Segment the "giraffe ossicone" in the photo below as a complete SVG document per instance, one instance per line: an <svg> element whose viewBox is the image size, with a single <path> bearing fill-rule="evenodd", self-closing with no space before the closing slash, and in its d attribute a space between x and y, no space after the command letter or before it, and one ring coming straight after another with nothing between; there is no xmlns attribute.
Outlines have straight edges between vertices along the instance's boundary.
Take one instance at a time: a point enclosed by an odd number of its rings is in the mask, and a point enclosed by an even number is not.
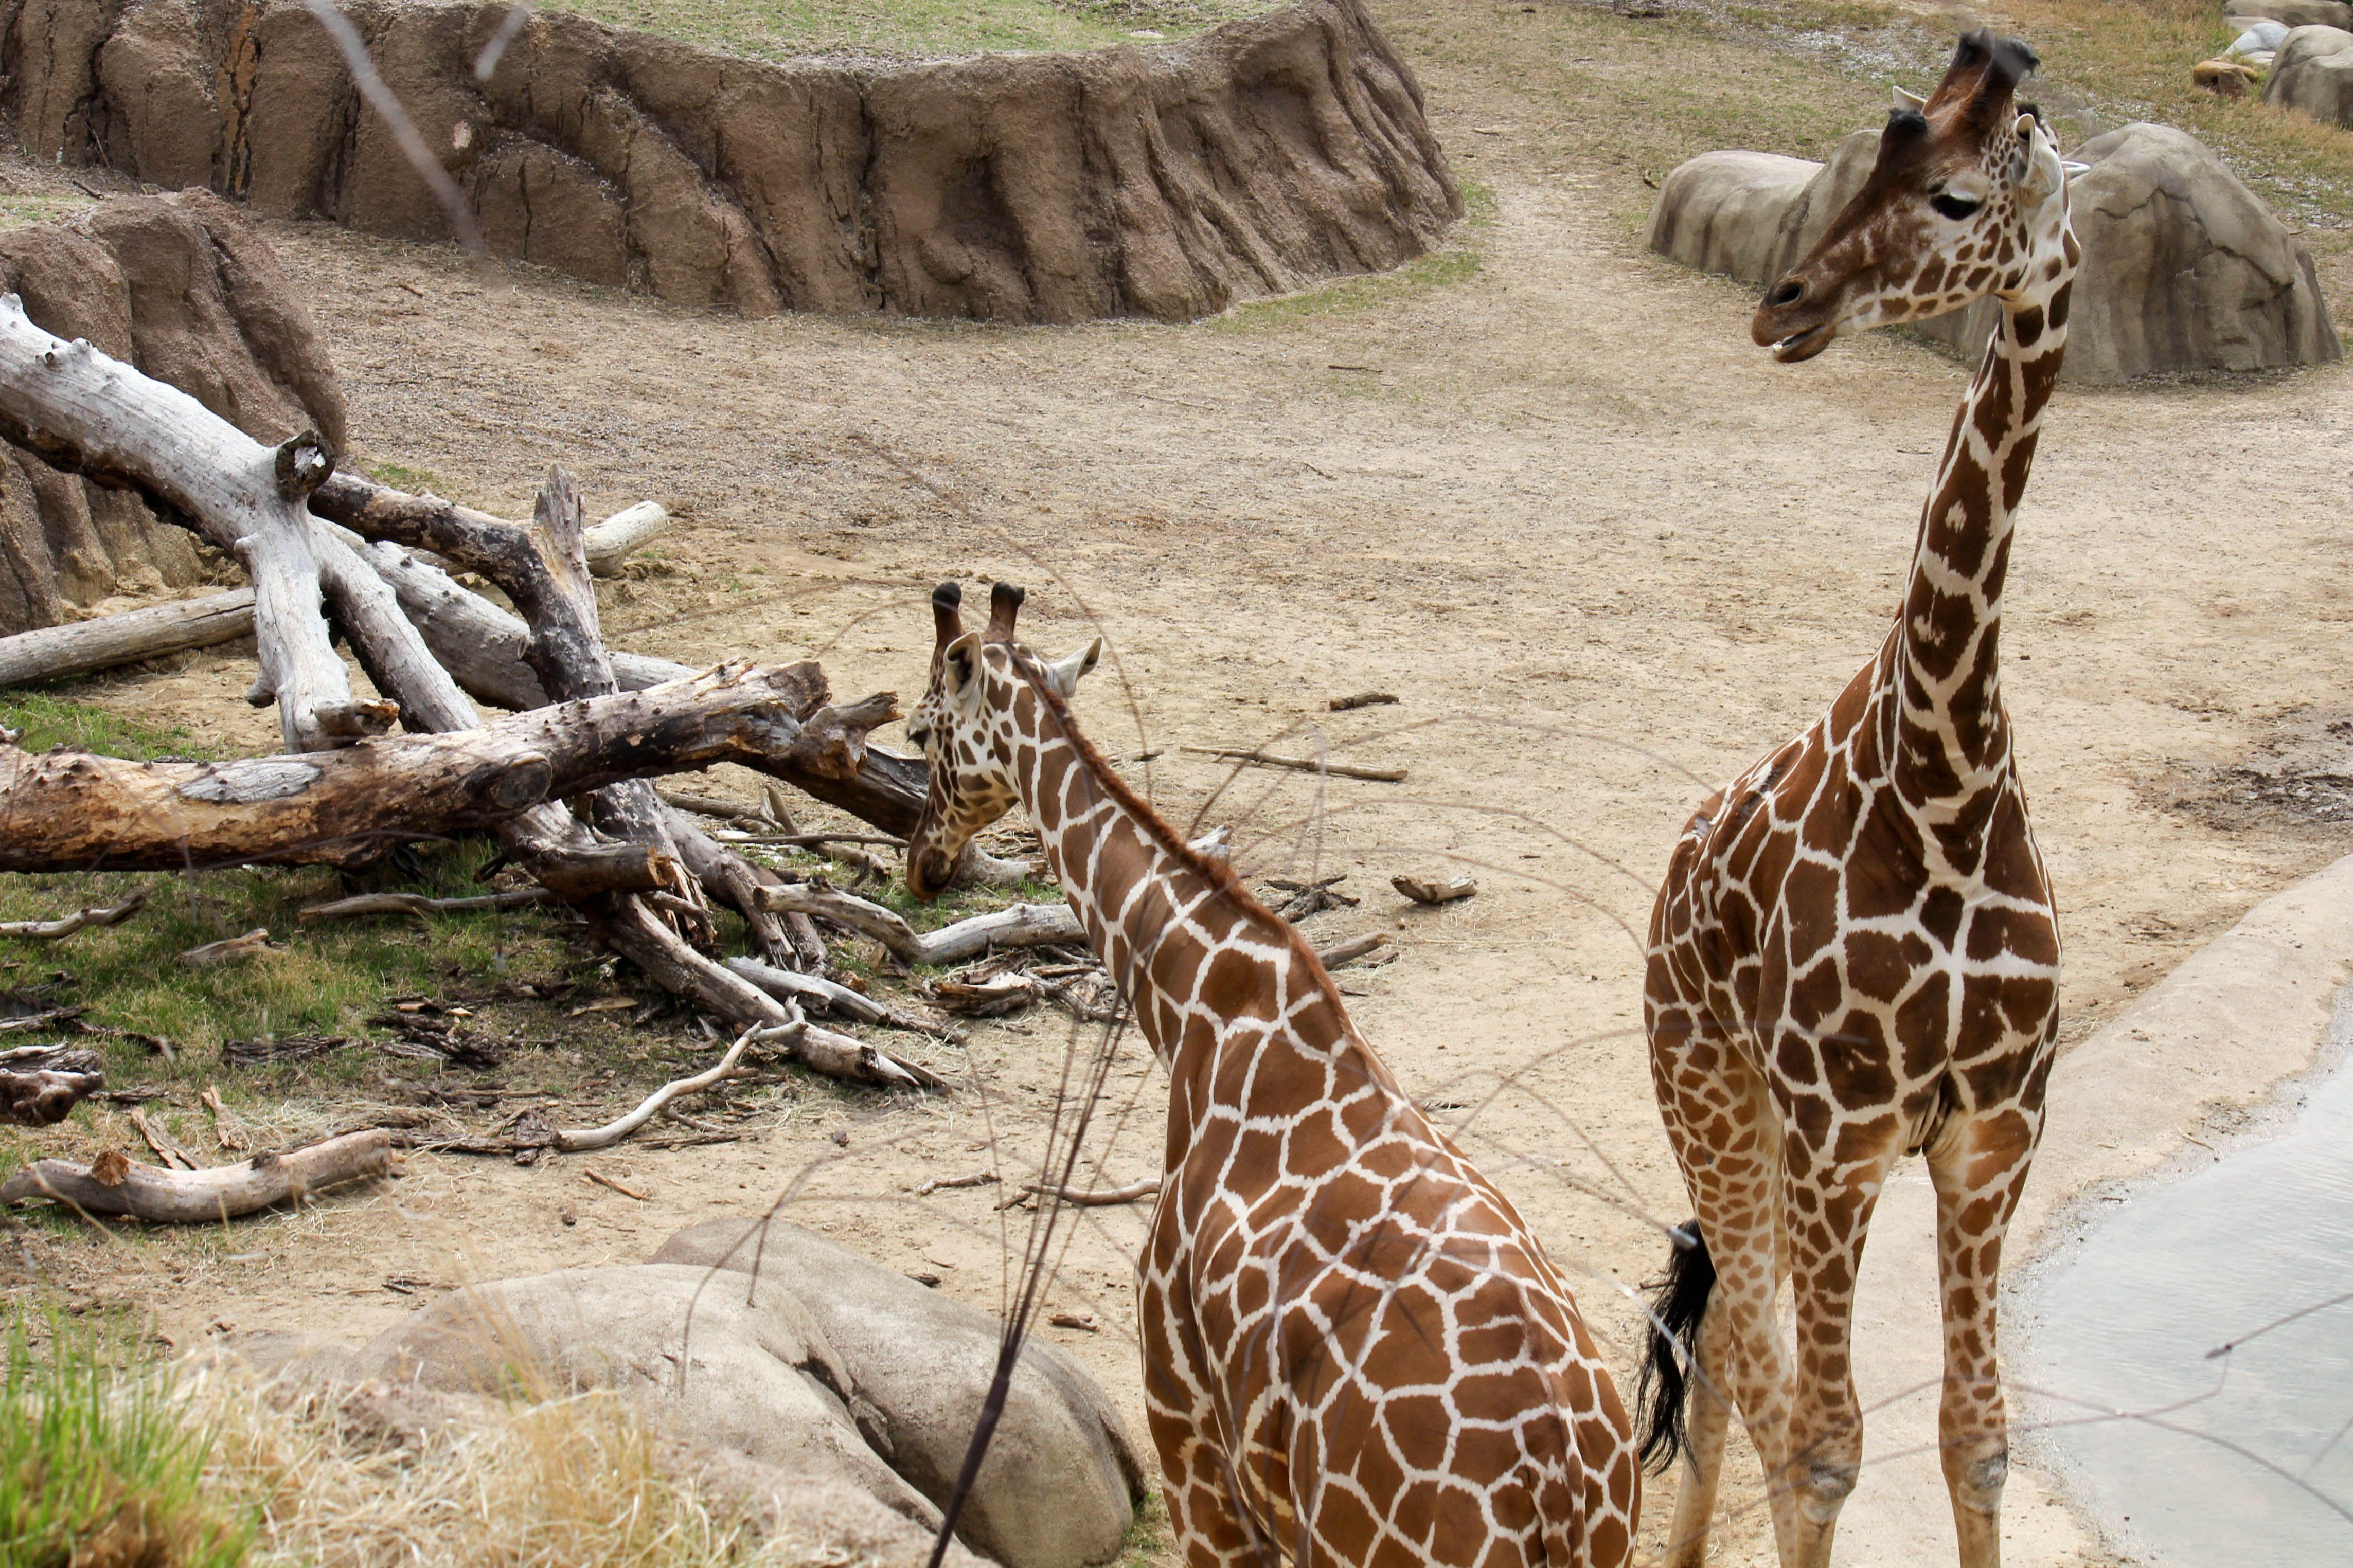
<svg viewBox="0 0 2353 1568"><path fill-rule="evenodd" d="M1020 592L999 584L986 634L965 632L954 584L934 594L935 639L928 686L909 723L931 766L930 794L906 851L910 889L935 895L973 835L1020 802L1079 919L1171 1080L1163 1184L1138 1271L1145 1403L1173 1531L1189 1567L1612 1568L1631 1559L1641 1490L1631 1423L1562 1278L1506 1199L1419 1110L1361 1037L1313 950L1244 889L1225 860L1187 845L1079 733L1068 701L1100 646L1048 665L1014 640Z"/></svg>
<svg viewBox="0 0 2353 1568"><path fill-rule="evenodd" d="M2002 317L1956 418L1922 519L1901 605L1881 648L1819 720L1704 803L1676 844L1654 912L1644 1000L1655 1092L1697 1216L1660 1300L1646 1383L1655 1383L1646 1453L1683 1458L1668 1561L1683 1568L1704 1562L1731 1415L1741 1418L1763 1462L1783 1568L1827 1565L1840 1508L1859 1474L1862 1430L1851 1350L1857 1270L1874 1202L1899 1156L1925 1152L1936 1192L1946 1371L1938 1417L1943 1464L1964 1568L1995 1568L2008 1447L1994 1338L2000 1244L2038 1142L2057 1024L2060 940L2046 874L2030 828L2000 688L2000 619L2014 521L2065 346L2071 286L2081 254L2068 224L2067 170L2038 114L2013 96L2036 58L2024 44L1979 31L1962 37L1945 79L1925 101L1899 91L1870 178L1804 259L1766 292L1751 334L1785 363L1813 358L1838 336L1997 300ZM1795 1294L1796 1352L1784 1342L1775 1305L1784 1279Z"/></svg>

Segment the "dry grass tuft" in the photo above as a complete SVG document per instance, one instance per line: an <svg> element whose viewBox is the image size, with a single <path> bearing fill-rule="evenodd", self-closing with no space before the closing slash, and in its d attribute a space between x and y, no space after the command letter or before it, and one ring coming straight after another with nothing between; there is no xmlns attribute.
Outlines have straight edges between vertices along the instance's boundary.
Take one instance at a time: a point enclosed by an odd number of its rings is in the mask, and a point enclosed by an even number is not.
<svg viewBox="0 0 2353 1568"><path fill-rule="evenodd" d="M223 1492L259 1499L261 1521L252 1565L302 1564L309 1568L392 1568L423 1562L465 1568L742 1568L796 1561L782 1549L761 1542L745 1521L712 1503L692 1482L684 1456L649 1428L626 1399L605 1390L536 1403L476 1404L461 1420L385 1423L338 1392L285 1383L259 1385L234 1371L212 1371L198 1378L195 1400L218 1428L210 1478Z"/></svg>

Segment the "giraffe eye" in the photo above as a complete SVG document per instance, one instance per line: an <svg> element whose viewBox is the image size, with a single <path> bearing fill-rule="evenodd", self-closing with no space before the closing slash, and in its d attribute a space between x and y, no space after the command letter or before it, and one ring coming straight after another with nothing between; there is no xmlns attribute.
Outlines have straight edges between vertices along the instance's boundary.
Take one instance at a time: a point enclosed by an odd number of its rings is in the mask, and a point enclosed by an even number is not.
<svg viewBox="0 0 2353 1568"><path fill-rule="evenodd" d="M1983 205L1980 199L1968 198L1947 192L1939 192L1930 197L1929 205L1942 216L1956 221L1965 219L1975 214Z"/></svg>

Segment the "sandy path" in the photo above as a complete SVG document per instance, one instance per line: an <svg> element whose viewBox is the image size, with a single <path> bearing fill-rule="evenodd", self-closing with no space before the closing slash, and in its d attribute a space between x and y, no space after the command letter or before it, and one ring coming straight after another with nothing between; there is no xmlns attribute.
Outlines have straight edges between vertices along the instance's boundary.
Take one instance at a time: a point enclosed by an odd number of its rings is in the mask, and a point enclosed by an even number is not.
<svg viewBox="0 0 2353 1568"><path fill-rule="evenodd" d="M1963 371L1903 341L1851 342L1806 367L1776 367L1747 342L1746 292L1633 253L1606 214L1623 194L1561 149L1507 136L1474 139L1500 206L1472 280L1276 327L1102 325L1060 331L797 319L744 322L308 226L269 230L336 346L361 456L428 468L464 500L522 512L543 466L561 458L599 505L657 495L684 513L681 575L633 584L607 614L617 641L681 658L823 656L839 692L921 685L932 581L1003 575L1032 585L1028 630L1050 650L1077 640L1089 605L1120 654L1079 707L1110 751L1270 735L1299 723L1414 773L1407 786L1337 784L1313 833L1274 831L1314 810L1305 784L1246 780L1216 814L1275 836L1254 858L1269 871L1317 854L1366 899L1309 927L1319 942L1381 922L1401 929L1403 959L1346 978L1366 1030L1415 1089L1466 1104L1515 1073L1470 1135L1559 1256L1587 1273L1586 1307L1623 1355L1633 1316L1606 1281L1642 1279L1662 1254L1644 1219L1683 1217L1638 1039L1639 932L1669 843L1701 794L1811 716L1879 640ZM2020 754L2064 917L2071 1043L2257 900L2348 846L2346 830L2170 804L2345 699L2344 470L2353 402L2343 368L2289 377L2061 397L2052 416L2014 558L2008 684ZM375 1329L412 1303L378 1287L387 1273L446 1279L641 1257L674 1226L761 1202L817 1159L798 1215L976 1301L995 1302L1001 1255L987 1188L910 1201L909 1188L988 1159L977 1099L868 1110L819 1092L758 1144L616 1156L606 1167L655 1189L649 1205L586 1186L576 1171L424 1160L396 1191L165 1256L167 1322ZM1125 1249L1142 1216L1114 1212L1088 1223L1060 1290L1104 1331L1058 1331L1135 1411ZM1047 1020L988 1031L976 1049L1008 1148L1028 1140L1054 1082L1066 1032ZM121 700L204 705L197 728L248 727L233 667L215 659ZM1483 866L1480 898L1440 915L1407 915L1386 878L1452 856ZM1515 109L1507 87L1430 69L1436 123L1451 146ZM1129 1065L1139 1104L1109 1168L1122 1181L1154 1168L1157 1082ZM1170 752L1149 784L1181 820L1221 776ZM1874 1510L1909 1510L1920 1487L1865 1483L1843 1533L1869 1540ZM1582 1196L1562 1177L1611 1183L1570 1121L1624 1174L1624 1209ZM1402 694L1400 707L1326 716L1328 695L1376 687ZM1927 1231L1883 1226L1877 1247L1926 1254ZM1931 1328L1868 1323L1859 1355L1870 1376L1874 1340ZM908 481L902 462L966 500L968 512ZM1734 1530L1751 1559L1768 1550L1753 1514Z"/></svg>

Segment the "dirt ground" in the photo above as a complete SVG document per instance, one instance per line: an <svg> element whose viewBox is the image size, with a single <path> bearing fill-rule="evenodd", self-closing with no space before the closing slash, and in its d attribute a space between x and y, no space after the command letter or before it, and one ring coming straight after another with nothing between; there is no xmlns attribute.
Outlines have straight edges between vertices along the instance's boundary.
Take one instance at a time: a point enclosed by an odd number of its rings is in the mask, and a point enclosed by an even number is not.
<svg viewBox="0 0 2353 1568"><path fill-rule="evenodd" d="M1405 785L1246 776L1205 814L1240 827L1253 870L1345 869L1364 904L1309 922L1319 943L1379 925L1399 933L1399 960L1341 976L1364 1028L1409 1086L1462 1119L1465 1137L1580 1280L1582 1304L1630 1376L1635 1315L1622 1293L1663 1258L1654 1223L1683 1217L1638 1036L1641 931L1668 847L1700 796L1813 715L1880 639L1964 369L1901 338L1843 342L1814 363L1779 367L1747 340L1747 292L1641 254L1625 225L1628 170L1583 166L1504 71L1419 58L1440 137L1495 199L1469 277L1336 305L1197 325L1006 330L891 321L737 320L308 226L268 229L336 349L362 459L401 463L457 499L517 515L550 462L570 467L596 505L657 497L684 520L666 552L678 572L625 584L607 616L616 644L687 660L821 656L839 694L920 690L929 633L923 595L941 577L1026 582L1029 638L1056 653L1099 628L1116 652L1078 706L1107 752L1162 752L1130 772L1176 821L1189 822L1226 775L1179 746L1305 736L1412 773ZM2337 368L2059 396L2052 413L2014 553L2005 686L2067 937L2064 1040L2076 1041L2253 904L2353 845L2353 826L2247 784L2290 752L2341 772L2348 625L2344 453L2353 449L2353 372ZM913 1188L1033 1150L1073 1036L1040 1016L976 1033L976 1090L920 1100L807 1100L750 1142L595 1161L650 1202L587 1184L577 1161L536 1167L420 1155L399 1184L234 1234L144 1247L126 1285L185 1343L221 1325L371 1334L417 1302L386 1287L640 1258L676 1227L791 1195L785 1213L993 1308L1025 1217L985 1186L913 1197ZM1050 1306L1093 1315L1098 1330L1046 1329L1091 1364L1141 1427L1127 1262L1145 1215L1109 1209L1083 1221ZM226 655L107 696L212 738L269 733L236 699L248 675ZM1134 1041L1114 1085L1133 1104L1103 1151L1107 1183L1156 1170L1161 1084ZM1388 878L1461 865L1479 878L1479 896L1440 911L1409 911ZM1770 1556L1759 1512L1734 1521L1729 1562ZM1327 698L1376 688L1399 704L1331 715Z"/></svg>

